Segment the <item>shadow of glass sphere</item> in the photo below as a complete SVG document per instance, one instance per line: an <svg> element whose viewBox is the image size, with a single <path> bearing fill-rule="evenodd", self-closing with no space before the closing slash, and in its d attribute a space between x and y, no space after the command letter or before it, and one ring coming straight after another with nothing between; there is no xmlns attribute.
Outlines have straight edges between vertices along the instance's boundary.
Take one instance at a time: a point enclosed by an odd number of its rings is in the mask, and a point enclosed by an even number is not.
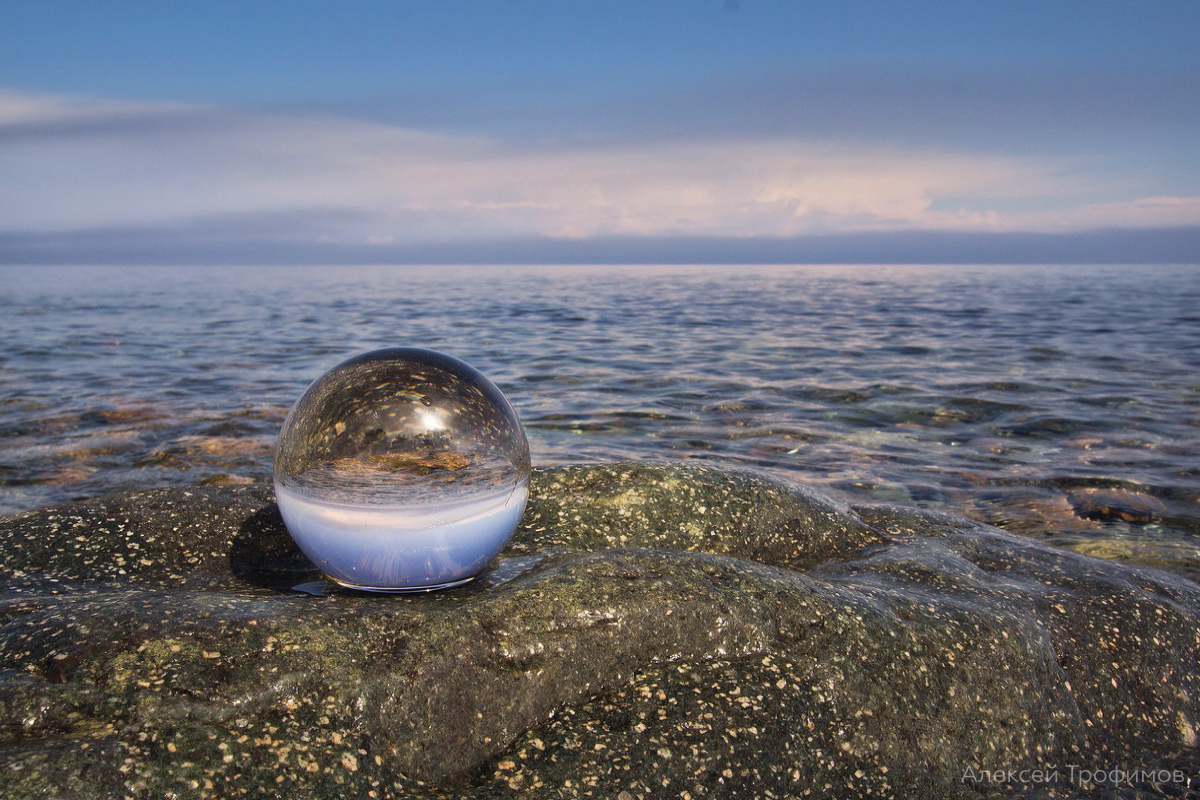
<svg viewBox="0 0 1200 800"><path fill-rule="evenodd" d="M477 576L509 541L522 515L528 495L530 456L524 429L507 399L491 381L464 361L437 352L415 348L387 348L357 355L335 366L312 384L290 411L280 433L274 468L277 502L287 528L303 552L334 581L351 588L387 592L420 591L456 586Z"/></svg>

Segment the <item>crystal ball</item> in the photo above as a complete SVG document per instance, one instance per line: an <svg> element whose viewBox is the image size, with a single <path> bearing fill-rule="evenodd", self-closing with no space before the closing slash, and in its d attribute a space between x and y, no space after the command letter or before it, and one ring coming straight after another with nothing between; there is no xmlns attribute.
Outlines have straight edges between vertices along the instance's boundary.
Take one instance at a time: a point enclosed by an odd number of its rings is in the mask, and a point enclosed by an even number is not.
<svg viewBox="0 0 1200 800"><path fill-rule="evenodd" d="M355 355L332 368L309 387L288 413L280 433L274 468L274 482L279 510L291 535L305 555L331 579L350 588L383 592L425 591L463 584L478 575L506 545L520 521L528 496L530 457L524 428L506 398L487 377L458 358L419 348L388 348Z"/></svg>

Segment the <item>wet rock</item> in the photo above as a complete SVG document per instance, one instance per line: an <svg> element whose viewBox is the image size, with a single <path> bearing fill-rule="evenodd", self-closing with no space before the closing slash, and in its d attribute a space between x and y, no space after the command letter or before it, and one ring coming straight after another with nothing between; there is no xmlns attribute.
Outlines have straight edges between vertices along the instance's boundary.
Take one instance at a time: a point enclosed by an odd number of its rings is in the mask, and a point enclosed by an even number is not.
<svg viewBox="0 0 1200 800"><path fill-rule="evenodd" d="M90 409L80 414L80 421L95 425L112 425L131 424L144 425L168 420L171 416L165 408L150 405L121 403L114 406Z"/></svg>
<svg viewBox="0 0 1200 800"><path fill-rule="evenodd" d="M54 486L59 486L79 483L87 480L93 476L95 470L90 470L84 467L72 465L67 465L52 469L40 471L35 477L31 478L29 482Z"/></svg>
<svg viewBox="0 0 1200 800"><path fill-rule="evenodd" d="M1150 523L1161 520L1166 511L1166 506L1160 499L1146 493L1123 489L1083 488L1071 491L1068 497L1076 512L1081 518L1100 521L1120 521L1138 524Z"/></svg>
<svg viewBox="0 0 1200 800"><path fill-rule="evenodd" d="M1076 509L1062 492L1052 488L1033 486L1007 487L1001 492L983 490L976 494L972 515L1008 531L1026 534L1041 534L1049 531L1057 533L1081 533L1095 534L1103 528L1098 521L1081 517Z"/></svg>
<svg viewBox="0 0 1200 800"><path fill-rule="evenodd" d="M1142 789L1069 785L1065 765L1200 771L1200 587L1175 575L1081 556L952 516L895 507L850 508L802 488L739 473L679 465L621 464L536 470L523 527L488 575L461 589L426 595L390 596L286 591L316 577L283 530L268 487L218 486L137 492L0 520L0 728L0 796L118 798L882 797L1079 796L1137 796ZM1062 766L1061 785L1009 786L963 782L965 771Z"/></svg>
<svg viewBox="0 0 1200 800"><path fill-rule="evenodd" d="M1049 416L1016 417L1011 421L993 429L994 433L1000 436L1034 439L1059 439L1070 436L1087 427L1086 423L1077 419Z"/></svg>
<svg viewBox="0 0 1200 800"><path fill-rule="evenodd" d="M251 438L238 435L189 435L178 437L166 452L189 457L209 457L219 463L258 457L270 452L273 446L273 442L265 437Z"/></svg>
<svg viewBox="0 0 1200 800"><path fill-rule="evenodd" d="M1065 539L1057 543L1075 552L1100 558L1113 559L1128 563L1143 564L1173 571L1195 580L1200 579L1200 560L1196 547L1189 542L1145 536L1128 536L1117 534L1106 535L1102 533L1075 540Z"/></svg>
<svg viewBox="0 0 1200 800"><path fill-rule="evenodd" d="M252 478L245 476L234 475L225 473L217 473L204 478L196 483L203 486L224 485L247 485L254 484L256 481Z"/></svg>

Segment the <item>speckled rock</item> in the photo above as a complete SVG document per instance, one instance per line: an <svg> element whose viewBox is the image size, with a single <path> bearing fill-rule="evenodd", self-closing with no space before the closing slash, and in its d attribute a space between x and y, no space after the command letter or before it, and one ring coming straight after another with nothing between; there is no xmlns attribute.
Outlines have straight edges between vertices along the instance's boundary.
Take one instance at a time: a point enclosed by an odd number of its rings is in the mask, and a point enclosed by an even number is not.
<svg viewBox="0 0 1200 800"><path fill-rule="evenodd" d="M309 595L318 576L291 544L265 486L216 486L138 492L0 520L0 727L0 798L538 798L1187 796L1200 780L1200 587L1181 577L1062 551L959 518L895 507L848 508L804 489L745 474L681 465L619 464L536 470L525 520L511 545L486 575L464 588L428 595L374 596L334 590ZM1095 780L1094 770L1121 768L1133 776L1124 786Z"/></svg>

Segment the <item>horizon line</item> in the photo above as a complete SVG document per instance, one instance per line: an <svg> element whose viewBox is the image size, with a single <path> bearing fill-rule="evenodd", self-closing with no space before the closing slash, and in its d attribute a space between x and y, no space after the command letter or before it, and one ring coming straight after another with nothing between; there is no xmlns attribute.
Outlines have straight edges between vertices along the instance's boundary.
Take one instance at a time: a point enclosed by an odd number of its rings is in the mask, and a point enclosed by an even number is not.
<svg viewBox="0 0 1200 800"><path fill-rule="evenodd" d="M294 233L220 237L208 225L198 230L186 227L95 229L50 233L0 233L0 264L16 267L83 264L186 266L210 264L273 265L588 264L594 265L751 264L1187 264L1200 263L1200 225L1147 228L1104 228L1074 233L919 230L818 234L790 237L662 236L611 235L575 239L540 237L397 243L307 241Z"/></svg>

